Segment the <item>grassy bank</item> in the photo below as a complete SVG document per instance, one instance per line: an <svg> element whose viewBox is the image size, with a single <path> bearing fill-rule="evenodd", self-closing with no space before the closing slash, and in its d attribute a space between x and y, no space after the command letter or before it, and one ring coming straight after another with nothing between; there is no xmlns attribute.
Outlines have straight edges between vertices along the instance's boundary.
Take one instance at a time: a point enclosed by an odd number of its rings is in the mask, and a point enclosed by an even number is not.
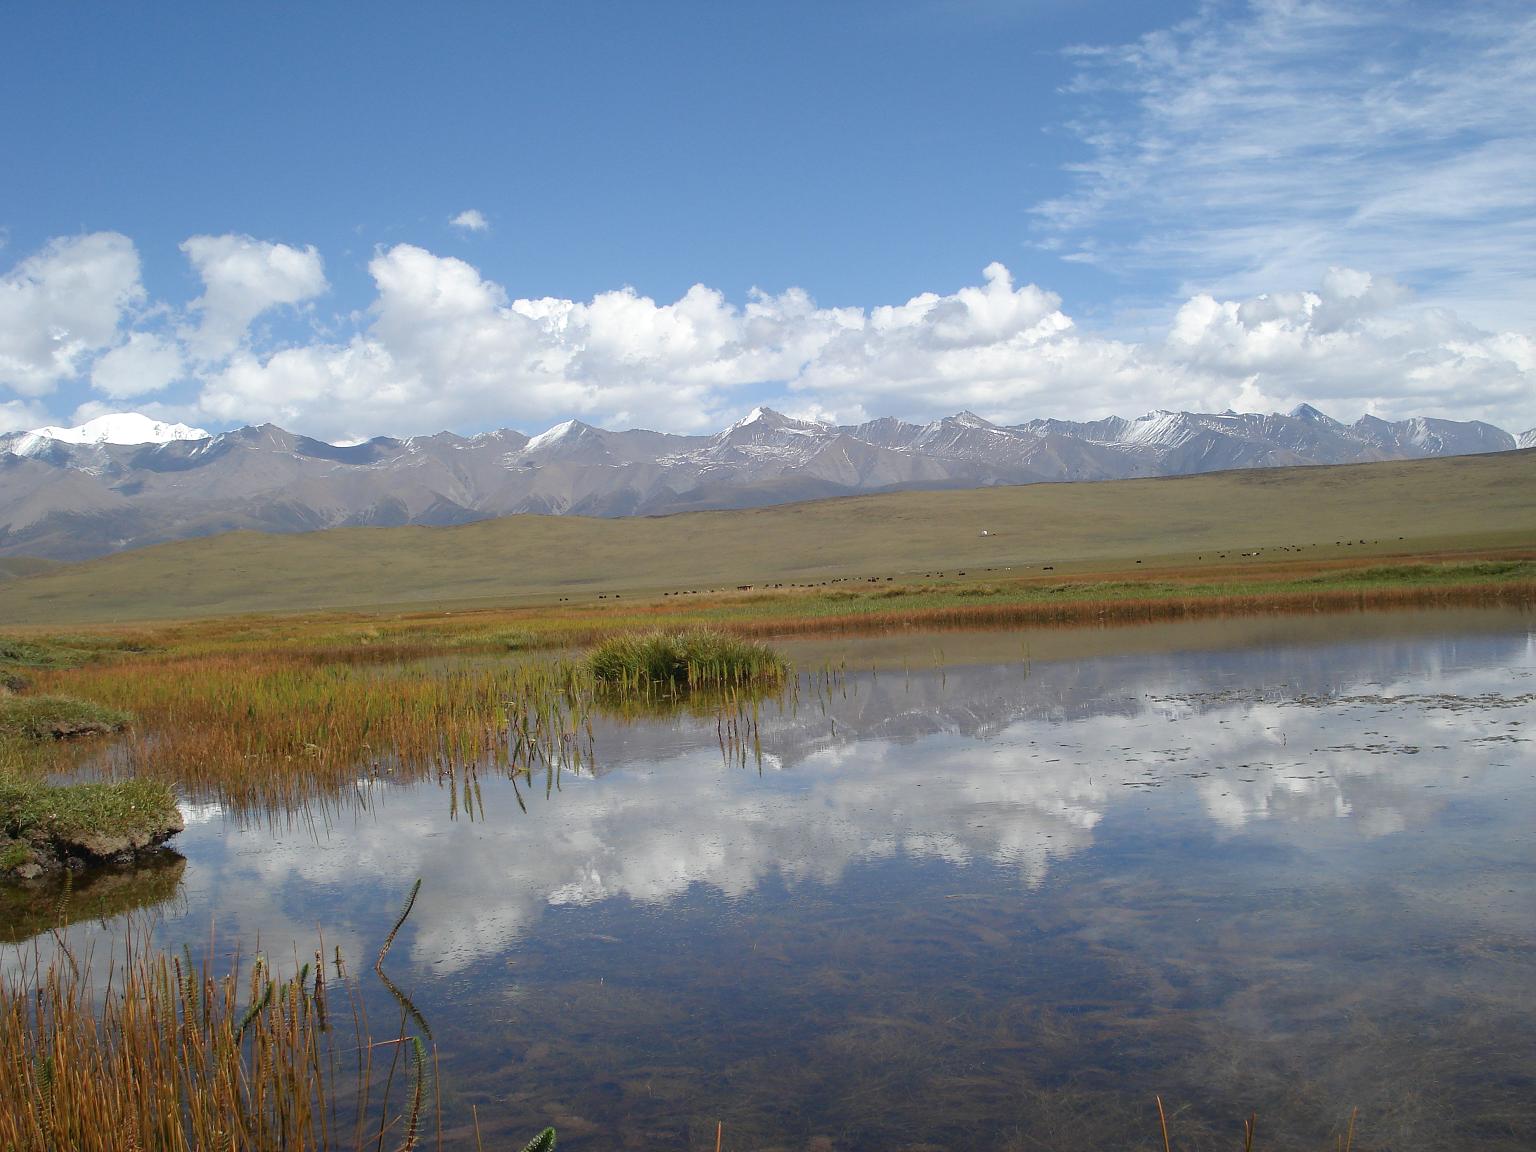
<svg viewBox="0 0 1536 1152"><path fill-rule="evenodd" d="M90 642L76 637L24 641L0 639L0 878L30 879L65 867L124 858L161 844L183 827L174 790L166 780L132 779L55 784L45 777L70 768L99 740L124 732L134 719L129 712L74 695L30 691L33 677L78 670L106 652L121 653L140 650L137 645L110 640Z"/></svg>
<svg viewBox="0 0 1536 1152"><path fill-rule="evenodd" d="M0 698L0 739L31 741L77 739L82 737L110 735L127 727L131 719L130 713L67 696L29 696L11 696Z"/></svg>
<svg viewBox="0 0 1536 1152"><path fill-rule="evenodd" d="M450 776L483 767L528 773L590 764L591 715L655 693L778 685L788 666L769 646L717 633L693 632L681 636L613 637L589 657L542 656L489 659L449 646L402 658L400 646L317 647L225 652L160 652L133 660L132 675L125 675L122 662L96 663L56 674L49 683L131 710L140 719L132 732L103 751L95 766L122 777L175 786L195 799L215 799L236 812L299 811L314 802L357 795L361 780L399 781Z"/></svg>
<svg viewBox="0 0 1536 1152"><path fill-rule="evenodd" d="M184 827L173 789L167 782L145 779L55 785L16 774L0 772L0 877L32 878L75 861L86 863L119 859L160 845Z"/></svg>
<svg viewBox="0 0 1536 1152"><path fill-rule="evenodd" d="M1397 561L1288 559L1234 565L1083 571L1073 575L1035 570L953 571L909 581L836 580L812 587L735 589L482 607L445 606L397 611L252 614L123 626L124 651L97 650L91 664L154 664L157 655L279 653L318 663L378 663L450 653L507 653L590 646L614 634L711 628L741 636L890 629L897 627L1109 623L1271 611L1303 612L1530 601L1536 594L1536 548L1398 557ZM68 683L68 679L22 670L41 687ZM11 632L32 642L52 635L36 628ZM102 627L105 643L119 629Z"/></svg>

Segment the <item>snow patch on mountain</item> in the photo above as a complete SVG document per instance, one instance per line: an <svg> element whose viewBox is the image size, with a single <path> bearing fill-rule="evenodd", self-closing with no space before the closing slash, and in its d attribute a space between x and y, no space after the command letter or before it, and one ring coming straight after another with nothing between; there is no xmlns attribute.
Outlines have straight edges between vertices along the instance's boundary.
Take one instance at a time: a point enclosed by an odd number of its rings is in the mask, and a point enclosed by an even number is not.
<svg viewBox="0 0 1536 1152"><path fill-rule="evenodd" d="M583 427L578 420L571 419L554 426L549 429L530 438L523 450L528 453L559 442Z"/></svg>
<svg viewBox="0 0 1536 1152"><path fill-rule="evenodd" d="M1156 411L1137 418L1129 423L1112 443L1170 448L1183 445L1195 436L1197 429L1189 414L1164 411Z"/></svg>
<svg viewBox="0 0 1536 1152"><path fill-rule="evenodd" d="M785 415L770 408L755 407L748 415L717 435L716 439L724 441L739 439L734 433L747 432L755 436L777 433L804 436L821 436L829 434L832 430L827 426L818 422L798 420Z"/></svg>
<svg viewBox="0 0 1536 1152"><path fill-rule="evenodd" d="M69 429L46 428L0 438L0 554L77 559L182 536L205 525L285 532L348 524L454 524L517 513L625 516L765 504L882 490L1110 479L1303 464L1341 464L1514 449L1517 438L1488 424L1425 418L1389 422L1369 415L1348 426L1305 404L1286 414L1154 412L1130 421L1113 415L1087 422L1045 418L1005 428L967 411L922 426L887 417L845 427L798 419L762 406L720 433L689 436L634 429L614 432L569 419L532 438L507 428L466 438L448 433L334 446L269 424L214 435L130 413ZM1536 428L1520 436L1519 445L1536 448Z"/></svg>
<svg viewBox="0 0 1536 1152"><path fill-rule="evenodd" d="M102 415L79 426L69 427L48 426L15 434L7 448L15 455L30 455L47 447L48 443L54 441L72 444L107 444L130 445L168 443L175 441L208 439L212 436L208 431L179 423L165 423L138 413L131 412Z"/></svg>

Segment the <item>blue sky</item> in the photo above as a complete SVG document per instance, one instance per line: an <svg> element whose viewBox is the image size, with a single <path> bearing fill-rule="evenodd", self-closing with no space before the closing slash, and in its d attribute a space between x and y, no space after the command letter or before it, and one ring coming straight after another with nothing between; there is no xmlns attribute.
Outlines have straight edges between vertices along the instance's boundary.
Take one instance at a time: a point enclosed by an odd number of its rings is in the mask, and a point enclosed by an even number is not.
<svg viewBox="0 0 1536 1152"><path fill-rule="evenodd" d="M532 432L573 415L603 425L713 430L761 402L815 418L928 417L968 408L1002 421L1182 408L1283 409L1307 400L1347 420L1364 413L1485 418L1518 431L1535 425L1536 19L1525 3L1472 4L1447 17L1433 4L1282 0L1195 4L973 0L892 0L888 3L457 5L32 5L0 13L0 239L0 425L21 428L130 408L215 429L264 420L335 439L511 425Z"/></svg>

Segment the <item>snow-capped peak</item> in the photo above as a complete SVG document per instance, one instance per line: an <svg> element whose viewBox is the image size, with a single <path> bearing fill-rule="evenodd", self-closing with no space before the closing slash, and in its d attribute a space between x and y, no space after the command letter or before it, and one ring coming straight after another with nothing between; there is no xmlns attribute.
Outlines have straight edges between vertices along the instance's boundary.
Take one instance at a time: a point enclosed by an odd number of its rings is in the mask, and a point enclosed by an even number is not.
<svg viewBox="0 0 1536 1152"><path fill-rule="evenodd" d="M787 436L816 438L824 435L829 431L828 426L819 422L796 419L770 408L759 406L754 408L744 417L714 437L718 442L729 444L740 444L748 441L762 443Z"/></svg>
<svg viewBox="0 0 1536 1152"><path fill-rule="evenodd" d="M589 426L576 419L571 419L558 424L528 440L523 448L523 452L530 452L559 443L589 430Z"/></svg>
<svg viewBox="0 0 1536 1152"><path fill-rule="evenodd" d="M963 410L949 419L954 423L969 428L977 428L992 429L997 426L968 410Z"/></svg>
<svg viewBox="0 0 1536 1152"><path fill-rule="evenodd" d="M70 427L47 426L22 433L9 448L14 455L29 455L52 441L74 444L113 444L122 445L159 444L182 440L208 439L211 435L208 431L179 423L172 424L158 421L137 412L104 414L78 426Z"/></svg>
<svg viewBox="0 0 1536 1152"><path fill-rule="evenodd" d="M1192 415L1160 409L1135 418L1124 430L1119 439L1119 443L1159 447L1177 447L1189 441L1197 433Z"/></svg>
<svg viewBox="0 0 1536 1152"><path fill-rule="evenodd" d="M756 406L746 416L732 426L736 428L744 427L763 420L770 415L777 415L771 411L761 406Z"/></svg>
<svg viewBox="0 0 1536 1152"><path fill-rule="evenodd" d="M726 430L726 434L755 425L761 425L766 428L797 430L819 429L825 426L818 422L795 419L773 409L757 405L746 416L732 425Z"/></svg>

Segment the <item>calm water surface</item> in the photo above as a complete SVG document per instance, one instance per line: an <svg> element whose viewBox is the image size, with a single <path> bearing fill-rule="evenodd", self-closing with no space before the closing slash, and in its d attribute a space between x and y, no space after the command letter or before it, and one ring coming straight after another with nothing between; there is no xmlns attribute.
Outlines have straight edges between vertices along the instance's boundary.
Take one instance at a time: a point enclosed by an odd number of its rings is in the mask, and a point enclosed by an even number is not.
<svg viewBox="0 0 1536 1152"><path fill-rule="evenodd" d="M723 754L715 720L676 716L596 728L597 770L520 786L485 772L470 804L440 785L371 788L367 810L317 826L239 828L213 808L191 808L178 896L161 906L160 935L171 944L218 935L283 956L312 949L317 926L365 969L416 876L423 895L391 955L391 971L429 1020L441 1052L445 1115L478 1109L488 1142L554 1123L570 1149L713 1147L717 1118L730 1148L845 1149L1160 1147L1152 1096L1162 1094L1185 1147L1239 1147L1241 1118L1258 1109L1262 1147L1326 1148L1357 1106L1363 1148L1536 1148L1536 638L1528 616L1506 615L1467 628L1318 642L983 664L866 671L761 710L754 739ZM374 1024L392 1019L381 995Z"/></svg>

